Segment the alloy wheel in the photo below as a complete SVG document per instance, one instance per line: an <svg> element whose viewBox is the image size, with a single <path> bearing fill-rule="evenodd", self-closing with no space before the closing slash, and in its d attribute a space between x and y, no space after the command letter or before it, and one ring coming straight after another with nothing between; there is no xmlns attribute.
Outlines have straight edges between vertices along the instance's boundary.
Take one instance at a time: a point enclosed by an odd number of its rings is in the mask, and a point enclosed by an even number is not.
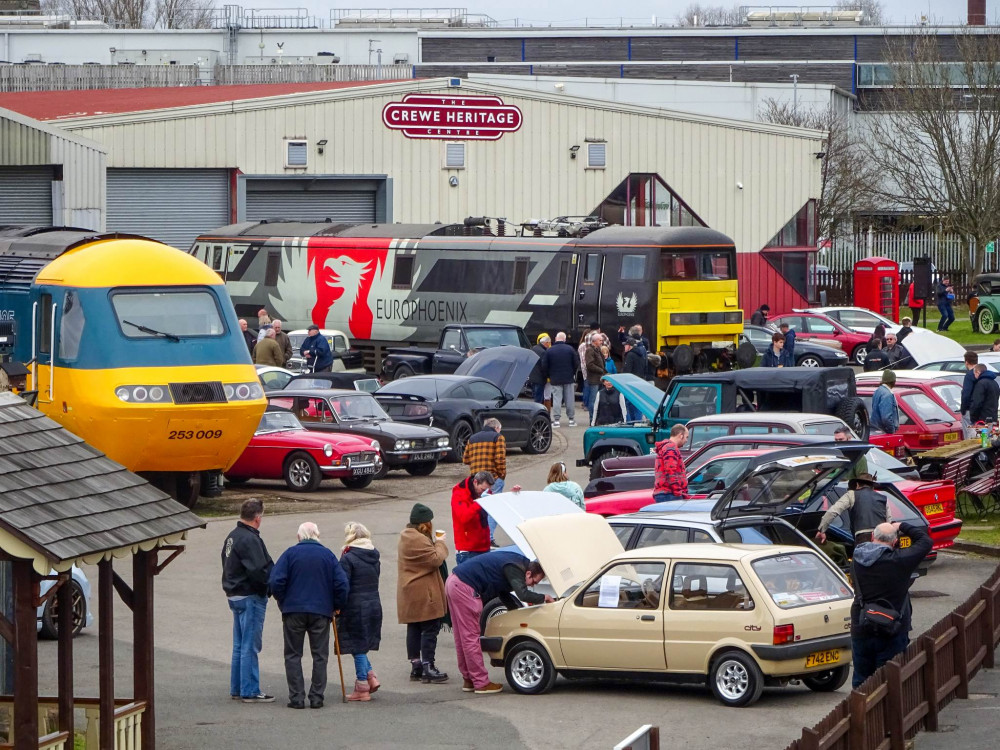
<svg viewBox="0 0 1000 750"><path fill-rule="evenodd" d="M535 688L541 683L544 673L544 665L539 655L531 650L523 650L515 656L511 665L511 676L518 687L528 690Z"/></svg>
<svg viewBox="0 0 1000 750"><path fill-rule="evenodd" d="M716 675L716 684L720 694L733 701L737 700L744 696L749 686L749 675L744 665L735 660L726 660L719 668Z"/></svg>

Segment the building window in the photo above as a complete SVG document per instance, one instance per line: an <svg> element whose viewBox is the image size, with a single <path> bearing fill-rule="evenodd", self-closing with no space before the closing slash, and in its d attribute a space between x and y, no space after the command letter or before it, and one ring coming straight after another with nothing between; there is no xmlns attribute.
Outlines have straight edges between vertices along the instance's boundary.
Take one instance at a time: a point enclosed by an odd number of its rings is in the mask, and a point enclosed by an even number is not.
<svg viewBox="0 0 1000 750"><path fill-rule="evenodd" d="M587 168L592 169L604 169L606 166L606 143L589 143L587 146Z"/></svg>
<svg viewBox="0 0 1000 750"><path fill-rule="evenodd" d="M268 254L264 282L265 286L272 287L276 286L278 282L280 265L280 251L269 251Z"/></svg>
<svg viewBox="0 0 1000 750"><path fill-rule="evenodd" d="M513 293L518 294L522 294L526 292L528 270L529 266L529 258L516 258L515 262L513 284Z"/></svg>
<svg viewBox="0 0 1000 750"><path fill-rule="evenodd" d="M459 142L450 142L445 144L444 159L444 169L464 169L466 166L466 160L465 143Z"/></svg>
<svg viewBox="0 0 1000 750"><path fill-rule="evenodd" d="M783 277L786 282L791 286L804 298L810 302L816 301L815 286L815 252L811 250L795 251L790 250L780 251L770 251L766 249L761 252L762 258Z"/></svg>
<svg viewBox="0 0 1000 750"><path fill-rule="evenodd" d="M816 200L809 200L764 247L804 247L815 248L817 244Z"/></svg>
<svg viewBox="0 0 1000 750"><path fill-rule="evenodd" d="M414 256L397 255L395 259L392 281L392 289L410 289L412 286L413 272L415 260Z"/></svg>
<svg viewBox="0 0 1000 750"><path fill-rule="evenodd" d="M622 255L621 280L644 280L646 273L646 256L642 255Z"/></svg>
<svg viewBox="0 0 1000 750"><path fill-rule="evenodd" d="M590 213L609 223L630 226L707 226L675 192L655 173L634 173L629 175Z"/></svg>
<svg viewBox="0 0 1000 750"><path fill-rule="evenodd" d="M304 140L285 140L286 155L285 168L305 168L308 164L308 142Z"/></svg>

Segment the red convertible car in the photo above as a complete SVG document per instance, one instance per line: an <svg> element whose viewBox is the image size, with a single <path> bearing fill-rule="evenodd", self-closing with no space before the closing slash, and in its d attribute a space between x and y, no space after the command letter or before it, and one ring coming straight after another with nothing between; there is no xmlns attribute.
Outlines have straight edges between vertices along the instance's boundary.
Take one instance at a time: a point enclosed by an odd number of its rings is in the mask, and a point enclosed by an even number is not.
<svg viewBox="0 0 1000 750"><path fill-rule="evenodd" d="M848 354L854 364L863 366L871 333L860 333L847 327L840 322L824 314L809 312L792 312L769 317L768 324L776 328L786 322L795 330L797 340L815 340L839 343L843 351Z"/></svg>
<svg viewBox="0 0 1000 750"><path fill-rule="evenodd" d="M360 489L370 485L382 466L382 457L376 441L347 434L311 431L304 428L293 413L270 407L262 417L254 436L238 460L225 474L228 483L239 484L251 479L283 479L290 490L300 492L316 491L323 479L336 477L349 489Z"/></svg>

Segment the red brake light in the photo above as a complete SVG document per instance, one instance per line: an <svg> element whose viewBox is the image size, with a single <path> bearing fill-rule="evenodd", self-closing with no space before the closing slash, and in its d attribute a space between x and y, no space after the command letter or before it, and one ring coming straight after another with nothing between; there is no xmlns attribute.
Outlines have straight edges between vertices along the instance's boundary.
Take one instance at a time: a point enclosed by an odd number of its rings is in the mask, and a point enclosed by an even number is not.
<svg viewBox="0 0 1000 750"><path fill-rule="evenodd" d="M790 624L785 625L778 625L774 627L773 634L773 645L779 645L794 642L795 638L794 629L794 625Z"/></svg>
<svg viewBox="0 0 1000 750"><path fill-rule="evenodd" d="M430 408L425 404L408 404L404 406L404 415L412 417L420 417L430 415Z"/></svg>
<svg viewBox="0 0 1000 750"><path fill-rule="evenodd" d="M920 445L938 445L938 436L934 434L928 434L919 434L918 438Z"/></svg>

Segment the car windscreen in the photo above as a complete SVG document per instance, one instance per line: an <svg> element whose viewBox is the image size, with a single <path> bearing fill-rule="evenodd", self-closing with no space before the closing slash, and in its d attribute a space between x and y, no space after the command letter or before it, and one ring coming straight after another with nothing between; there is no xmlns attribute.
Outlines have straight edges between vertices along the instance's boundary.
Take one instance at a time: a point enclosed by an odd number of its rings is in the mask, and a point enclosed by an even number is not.
<svg viewBox="0 0 1000 750"><path fill-rule="evenodd" d="M707 494L725 490L742 477L746 471L752 459L748 457L731 457L727 458L717 458L688 476L688 493L693 494Z"/></svg>
<svg viewBox="0 0 1000 750"><path fill-rule="evenodd" d="M806 434L815 435L826 435L833 436L836 430L844 426L843 421L838 420L834 421L827 421L807 423L803 425L803 430Z"/></svg>
<svg viewBox="0 0 1000 750"><path fill-rule="evenodd" d="M331 406L341 421L376 420L392 420L371 394L358 393L357 395L351 395L332 397L329 401Z"/></svg>
<svg viewBox="0 0 1000 750"><path fill-rule="evenodd" d="M119 326L126 337L136 339L183 337L211 337L224 335L225 327L215 297L207 290L191 289L128 291L113 291L111 301Z"/></svg>
<svg viewBox="0 0 1000 750"><path fill-rule="evenodd" d="M955 417L925 393L912 393L901 396L900 400L904 403L927 425L942 424L949 424L955 421Z"/></svg>
<svg viewBox="0 0 1000 750"><path fill-rule="evenodd" d="M437 400L437 381L431 379L409 378L403 378L403 379L387 383L378 390L378 394L398 394L419 396L428 400Z"/></svg>
<svg viewBox="0 0 1000 750"><path fill-rule="evenodd" d="M853 598L853 591L813 552L804 551L759 559L752 562L751 566L776 605L783 609L788 609Z"/></svg>
<svg viewBox="0 0 1000 750"><path fill-rule="evenodd" d="M953 413L958 414L960 409L961 403L962 388L956 383L941 383L931 385L936 394L948 407Z"/></svg>
<svg viewBox="0 0 1000 750"><path fill-rule="evenodd" d="M927 525L925 518L908 502L904 502L889 492L878 492L886 498L889 511L893 521L898 522L908 521L917 525ZM804 512L826 512L848 489L846 483L841 483L826 491L822 496L813 498L807 505L799 507ZM849 513L842 513L834 519L831 525L843 528L850 533ZM881 472L877 478L881 479Z"/></svg>
<svg viewBox="0 0 1000 750"><path fill-rule="evenodd" d="M470 349L492 348L505 345L517 347L521 346L521 341L517 329L513 328L480 329L470 328L465 330L466 339Z"/></svg>
<svg viewBox="0 0 1000 750"><path fill-rule="evenodd" d="M304 429L294 414L281 412L265 412L260 421L257 431L258 434L262 433L289 430L299 430Z"/></svg>
<svg viewBox="0 0 1000 750"><path fill-rule="evenodd" d="M780 506L806 502L813 494L817 487L824 485L837 474L843 471L843 463L820 465L808 463L796 466L790 463L796 459L782 459L789 462L789 466L770 466L746 479L735 491L729 506L733 509L745 512L750 512L770 506Z"/></svg>

